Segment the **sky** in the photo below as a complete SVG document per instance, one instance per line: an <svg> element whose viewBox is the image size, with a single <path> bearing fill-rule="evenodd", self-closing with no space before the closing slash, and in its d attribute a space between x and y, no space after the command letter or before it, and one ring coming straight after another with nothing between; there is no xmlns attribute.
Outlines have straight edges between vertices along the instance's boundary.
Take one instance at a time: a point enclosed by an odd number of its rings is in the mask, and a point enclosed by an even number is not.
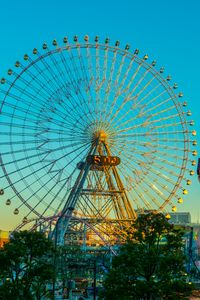
<svg viewBox="0 0 200 300"><path fill-rule="evenodd" d="M159 66L164 66L167 74L169 73L178 84L186 99L193 114L192 118L195 122L195 128L198 132L200 112L199 105L200 35L200 21L199 17L200 5L200 0L150 0L136 0L103 0L99 1L91 0L77 0L73 1L63 0L39 0L32 1L16 0L4 1L0 0L0 77L5 77L8 69L13 66L16 60L20 60L25 53L30 53L34 47L39 48L45 42L50 43L55 37L58 42L62 42L63 37L67 36L72 40L73 36L77 35L82 39L86 33L93 39L97 34L103 41L107 36L114 45L115 40L120 40L122 46L130 43L131 49L139 48L142 54L147 53L152 60L156 60ZM180 210L192 212L192 221L196 222L200 217L199 199L200 185L196 176L192 178L192 182L187 199ZM0 229L8 230L12 228L15 222L14 215L0 212ZM5 206L4 202L0 205Z"/></svg>

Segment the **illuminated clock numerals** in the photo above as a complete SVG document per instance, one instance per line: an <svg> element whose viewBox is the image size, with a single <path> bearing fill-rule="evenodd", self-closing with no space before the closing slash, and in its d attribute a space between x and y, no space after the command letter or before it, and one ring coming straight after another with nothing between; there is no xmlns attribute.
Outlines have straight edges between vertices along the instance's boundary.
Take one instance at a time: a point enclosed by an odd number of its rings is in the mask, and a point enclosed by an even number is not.
<svg viewBox="0 0 200 300"><path fill-rule="evenodd" d="M93 158L93 163L98 165L101 164L101 159L102 161L101 156L97 156L96 154Z"/></svg>
<svg viewBox="0 0 200 300"><path fill-rule="evenodd" d="M111 165L116 165L117 161L117 157L111 157L110 161Z"/></svg>
<svg viewBox="0 0 200 300"><path fill-rule="evenodd" d="M120 164L120 158L115 156L109 156L93 155L89 155L87 158L87 162L88 162L93 165L104 166L116 166Z"/></svg>

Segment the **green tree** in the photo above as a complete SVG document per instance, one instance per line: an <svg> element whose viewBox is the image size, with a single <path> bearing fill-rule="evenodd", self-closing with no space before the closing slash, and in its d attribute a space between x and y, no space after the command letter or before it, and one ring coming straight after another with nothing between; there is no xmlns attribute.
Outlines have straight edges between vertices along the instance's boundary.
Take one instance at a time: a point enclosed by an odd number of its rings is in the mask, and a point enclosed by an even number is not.
<svg viewBox="0 0 200 300"><path fill-rule="evenodd" d="M46 238L43 233L37 232L21 231L23 232L14 232L9 241L0 251L0 277L2 284L0 287L0 299L5 300L28 300L35 299L39 300L43 296L48 293L47 288L47 283L52 281L54 278L53 251L54 247L53 243Z"/></svg>
<svg viewBox="0 0 200 300"><path fill-rule="evenodd" d="M105 279L104 286L104 291L102 299L111 299L122 300L135 299L152 300L165 299L169 300L188 299L192 286L188 283L185 269L186 259L183 253L183 232L167 222L163 214L148 213L140 215L129 230L126 244L121 247L118 255L113 258L112 268Z"/></svg>

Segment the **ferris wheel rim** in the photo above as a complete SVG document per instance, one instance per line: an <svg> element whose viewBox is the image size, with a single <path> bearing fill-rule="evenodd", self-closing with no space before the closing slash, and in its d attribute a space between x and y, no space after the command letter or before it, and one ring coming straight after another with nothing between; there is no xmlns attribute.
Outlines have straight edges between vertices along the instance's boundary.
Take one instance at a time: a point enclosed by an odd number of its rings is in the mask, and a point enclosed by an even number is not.
<svg viewBox="0 0 200 300"><path fill-rule="evenodd" d="M171 199L178 189L186 171L186 166L188 159L189 146L188 137L188 132L186 124L187 124L185 116L182 112L178 102L177 104L178 97L173 90L173 89L166 80L162 77L160 73L153 68L152 66L142 59L137 57L137 55L132 54L128 51L123 50L117 47L112 46L108 45L84 43L85 44L75 44L69 45L49 51L43 54L33 61L28 65L22 69L22 70L12 83L8 90L6 95L4 97L1 107L1 112L2 110L7 96L17 80L31 67L42 59L44 59L47 57L63 51L65 50L81 48L91 48L96 49L97 47L100 49L115 52L117 51L120 55L124 55L129 58L138 60L138 64L142 64L143 67L149 70L150 73L161 83L171 96L171 99L176 107L177 112L178 110L179 117L181 120L182 131L184 138L184 148L185 150L183 154L182 167L175 185L166 201L162 203L158 210L163 210L167 203L171 202ZM9 178L9 176L5 168L5 172Z"/></svg>

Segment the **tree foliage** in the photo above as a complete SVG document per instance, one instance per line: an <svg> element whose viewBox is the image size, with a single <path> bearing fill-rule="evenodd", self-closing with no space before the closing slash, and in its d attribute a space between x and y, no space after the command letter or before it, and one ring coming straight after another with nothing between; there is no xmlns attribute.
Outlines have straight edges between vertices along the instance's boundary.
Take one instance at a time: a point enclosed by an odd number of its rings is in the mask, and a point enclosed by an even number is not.
<svg viewBox="0 0 200 300"><path fill-rule="evenodd" d="M54 278L53 251L54 248L52 242L47 239L41 232L33 232L23 231L21 232L14 232L10 239L10 241L4 245L4 248L0 249L0 276L2 284L0 287L0 299L13 300L22 300L41 299L41 297L47 293L47 283L52 281Z"/></svg>
<svg viewBox="0 0 200 300"><path fill-rule="evenodd" d="M121 300L136 299L151 300L166 299L170 300L187 299L192 287L187 281L187 276L185 268L186 263L186 259L183 252L183 232L167 222L162 214L149 213L140 215L129 230L128 233L127 243L120 248L119 255L113 258L112 268L104 282L104 294L103 299L112 299Z"/></svg>

